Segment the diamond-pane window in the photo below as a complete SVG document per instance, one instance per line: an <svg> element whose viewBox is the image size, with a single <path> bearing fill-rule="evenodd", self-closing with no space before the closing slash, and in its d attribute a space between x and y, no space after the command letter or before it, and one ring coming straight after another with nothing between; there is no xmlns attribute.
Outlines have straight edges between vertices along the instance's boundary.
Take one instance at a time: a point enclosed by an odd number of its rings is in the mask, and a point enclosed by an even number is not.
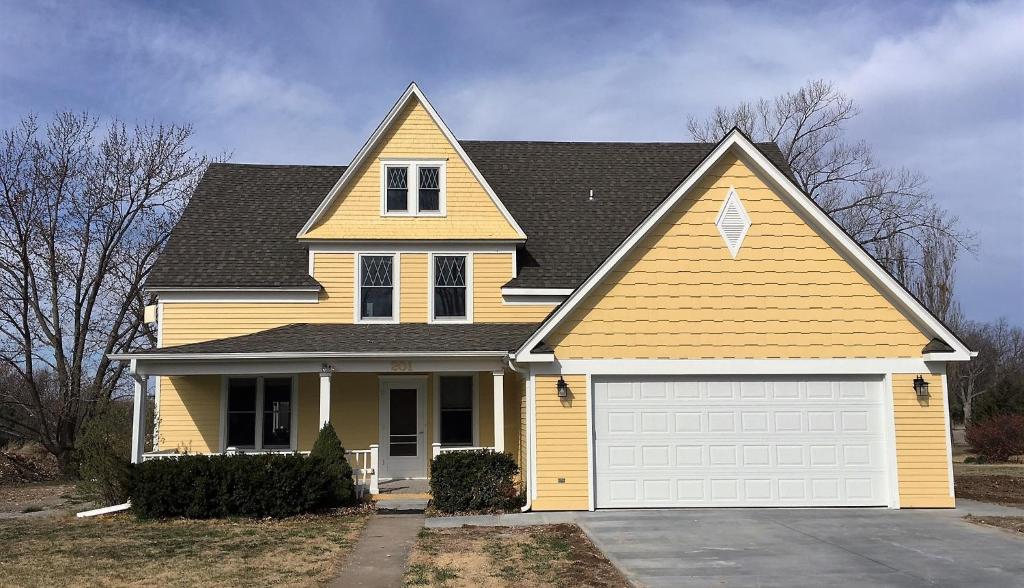
<svg viewBox="0 0 1024 588"><path fill-rule="evenodd" d="M360 256L360 318L391 318L393 314L393 281L392 277L393 261L392 256Z"/></svg>
<svg viewBox="0 0 1024 588"><path fill-rule="evenodd" d="M388 212L408 212L408 168L404 166L389 166L385 168L386 172L386 208Z"/></svg>
<svg viewBox="0 0 1024 588"><path fill-rule="evenodd" d="M433 296L434 318L466 318L466 256L439 256L434 256L434 275Z"/></svg>
<svg viewBox="0 0 1024 588"><path fill-rule="evenodd" d="M440 209L440 168L435 166L422 166L418 168L419 179L418 188L418 209L422 212L438 212Z"/></svg>
<svg viewBox="0 0 1024 588"><path fill-rule="evenodd" d="M733 259L738 255L741 245L751 225L751 221L738 195L734 189L730 190L716 221L716 225L726 244Z"/></svg>

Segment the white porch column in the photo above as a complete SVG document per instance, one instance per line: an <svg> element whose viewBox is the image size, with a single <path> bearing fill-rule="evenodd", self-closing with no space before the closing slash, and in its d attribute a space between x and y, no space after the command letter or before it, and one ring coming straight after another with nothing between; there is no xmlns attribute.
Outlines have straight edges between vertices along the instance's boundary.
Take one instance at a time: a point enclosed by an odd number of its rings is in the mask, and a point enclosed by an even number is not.
<svg viewBox="0 0 1024 588"><path fill-rule="evenodd" d="M493 379L493 398L494 420L494 445L495 451L501 452L505 450L504 427L504 408L503 404L504 390L503 381L504 371L492 371Z"/></svg>
<svg viewBox="0 0 1024 588"><path fill-rule="evenodd" d="M132 442L131 459L132 463L140 463L145 449L146 423L147 381L146 376L137 373L133 373L134 387L134 401L132 427Z"/></svg>
<svg viewBox="0 0 1024 588"><path fill-rule="evenodd" d="M331 377L333 373L333 367L328 364L322 364L320 375L319 398L319 427L321 428L330 421L331 389Z"/></svg>

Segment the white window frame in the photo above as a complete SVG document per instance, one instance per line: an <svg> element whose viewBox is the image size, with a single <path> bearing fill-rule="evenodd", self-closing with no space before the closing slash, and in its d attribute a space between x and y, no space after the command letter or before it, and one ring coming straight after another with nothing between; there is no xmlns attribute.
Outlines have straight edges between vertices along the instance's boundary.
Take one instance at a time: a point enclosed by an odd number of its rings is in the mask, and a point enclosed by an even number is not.
<svg viewBox="0 0 1024 588"><path fill-rule="evenodd" d="M427 290L428 302L428 324L445 323L468 324L473 322L473 252L431 252L428 256L428 286ZM435 317L434 306L435 262L435 256L451 257L456 256L463 256L466 260L466 317Z"/></svg>
<svg viewBox="0 0 1024 588"><path fill-rule="evenodd" d="M380 213L382 217L446 217L446 159L389 159L381 158L380 163ZM386 170L390 167L406 167L409 196L407 210L403 211L387 211L387 181ZM419 211L419 167L439 167L439 211Z"/></svg>
<svg viewBox="0 0 1024 588"><path fill-rule="evenodd" d="M479 423L480 413L479 390L479 374L475 372L445 372L443 373L435 373L432 381L433 393L433 442L441 444L441 392L440 381L441 377L472 377L472 447L480 447L480 438Z"/></svg>
<svg viewBox="0 0 1024 588"><path fill-rule="evenodd" d="M401 254L396 251L391 252L360 252L354 256L355 263L354 284L354 323L399 323L401 310L400 302L401 298L400 293L401 275L400 277ZM392 257L392 316L387 318L381 317L361 317L361 257Z"/></svg>
<svg viewBox="0 0 1024 588"><path fill-rule="evenodd" d="M224 453L228 449L227 440L228 386L230 379L256 379L256 412L255 441L254 447L239 448L238 452L292 452L297 450L298 412L298 378L296 374L233 374L221 376L221 399L219 413L220 418L219 435L220 452ZM290 438L288 447L263 448L264 384L266 378L275 379L289 379L291 383L290 412Z"/></svg>

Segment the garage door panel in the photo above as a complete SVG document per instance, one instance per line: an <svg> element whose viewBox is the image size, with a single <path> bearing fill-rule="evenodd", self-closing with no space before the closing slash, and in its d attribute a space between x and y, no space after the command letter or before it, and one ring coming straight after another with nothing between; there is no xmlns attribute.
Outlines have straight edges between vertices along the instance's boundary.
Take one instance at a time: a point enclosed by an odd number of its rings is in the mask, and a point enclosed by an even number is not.
<svg viewBox="0 0 1024 588"><path fill-rule="evenodd" d="M657 380L594 382L596 499L597 507L864 505L882 505L887 502L885 456L880 380L846 378L720 379L664 378Z"/></svg>

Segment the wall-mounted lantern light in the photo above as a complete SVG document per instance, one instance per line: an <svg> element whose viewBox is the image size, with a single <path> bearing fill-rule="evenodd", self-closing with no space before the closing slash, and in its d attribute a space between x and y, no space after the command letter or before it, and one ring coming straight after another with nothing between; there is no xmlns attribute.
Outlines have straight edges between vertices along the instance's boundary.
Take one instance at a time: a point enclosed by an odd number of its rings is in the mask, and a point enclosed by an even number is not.
<svg viewBox="0 0 1024 588"><path fill-rule="evenodd" d="M913 380L913 387L916 393L917 399L925 399L929 397L929 384L920 374Z"/></svg>
<svg viewBox="0 0 1024 588"><path fill-rule="evenodd" d="M568 395L568 386L564 379L560 377L557 383L557 394L559 398L566 398Z"/></svg>

